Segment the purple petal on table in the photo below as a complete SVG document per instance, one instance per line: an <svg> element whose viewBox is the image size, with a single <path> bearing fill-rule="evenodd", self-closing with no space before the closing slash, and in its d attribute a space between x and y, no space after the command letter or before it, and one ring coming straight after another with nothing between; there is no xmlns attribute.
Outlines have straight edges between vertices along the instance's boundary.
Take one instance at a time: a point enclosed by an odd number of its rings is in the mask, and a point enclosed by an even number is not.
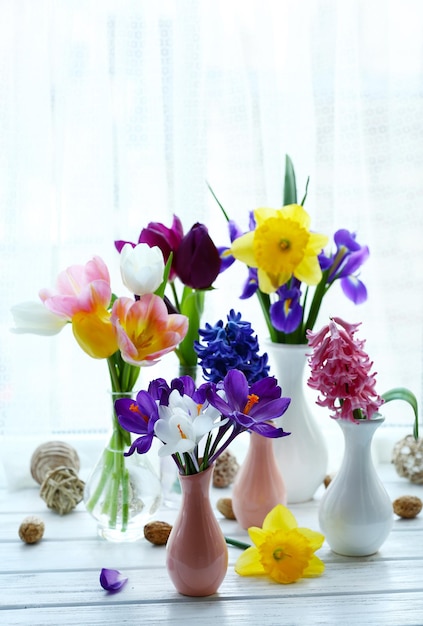
<svg viewBox="0 0 423 626"><path fill-rule="evenodd" d="M107 591L112 592L117 592L121 590L128 580L128 578L123 576L120 571L114 569L102 568L100 575L100 583L103 588Z"/></svg>

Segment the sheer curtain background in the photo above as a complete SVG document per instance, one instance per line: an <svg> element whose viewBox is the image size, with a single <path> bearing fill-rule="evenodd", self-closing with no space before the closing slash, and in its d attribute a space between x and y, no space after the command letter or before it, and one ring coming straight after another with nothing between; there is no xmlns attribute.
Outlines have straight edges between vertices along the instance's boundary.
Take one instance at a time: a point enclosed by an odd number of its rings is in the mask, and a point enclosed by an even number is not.
<svg viewBox="0 0 423 626"><path fill-rule="evenodd" d="M116 238L136 240L142 227L154 219L170 225L173 213L180 216L187 231L195 221L206 223L217 246L228 242L225 220L207 188L207 180L231 217L246 229L249 211L260 206L281 207L285 153L293 158L300 196L310 175L307 205L314 230L332 235L340 227L355 231L359 242L370 246L371 255L361 272L369 293L368 302L358 308L346 300L337 284L328 295L318 326L332 314L363 323L360 331L377 370L380 392L394 386L407 385L422 400L423 256L423 4L418 0L302 0L227 0L97 1L4 0L0 5L0 221L1 271L0 428L4 466L11 476L25 458L24 441L32 451L34 442L99 433L110 427L107 363L91 359L78 348L69 327L53 338L11 334L11 305L26 300L37 300L39 288L52 286L59 271L74 263L82 264L98 253L108 265L115 293L126 295L119 276L119 259L113 243ZM257 301L238 299L246 271L239 263L218 278L216 290L207 296L204 322L214 323L234 308L251 321L260 338L267 335ZM154 376L177 374L177 358L169 354L159 365L142 371L139 386ZM386 408L390 424L402 424L408 433L413 415L401 403ZM329 417L321 416L328 429Z"/></svg>

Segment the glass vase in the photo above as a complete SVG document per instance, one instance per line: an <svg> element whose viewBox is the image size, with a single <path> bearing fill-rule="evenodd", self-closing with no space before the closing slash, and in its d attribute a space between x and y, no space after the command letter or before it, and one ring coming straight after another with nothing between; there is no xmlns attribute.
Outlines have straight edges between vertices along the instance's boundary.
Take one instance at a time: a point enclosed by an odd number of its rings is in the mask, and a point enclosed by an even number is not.
<svg viewBox="0 0 423 626"><path fill-rule="evenodd" d="M130 435L119 426L115 413L113 404L113 427L106 444L95 466L85 484L84 495L85 508L97 522L97 534L108 541L119 542L131 542L136 541L144 536L143 530L145 525L159 508L161 501L161 487L160 480L148 458L148 454L140 454L136 452L130 456L123 455L129 449L130 441ZM125 394L112 394L112 402Z"/></svg>
<svg viewBox="0 0 423 626"><path fill-rule="evenodd" d="M297 344L279 344L268 341L266 347L271 365L271 374L275 375L282 390L283 396L292 398L290 404L283 416L274 420L276 425L291 433L289 437L278 438L273 441L277 462L286 486L288 504L304 502L312 499L316 491L322 484L327 471L328 459L328 452L326 442L311 409L310 402L306 396L305 391L304 371L307 360L308 345Z"/></svg>
<svg viewBox="0 0 423 626"><path fill-rule="evenodd" d="M334 552L346 556L368 556L378 551L390 532L393 521L393 509L391 500L374 467L371 452L371 446L374 433L384 420L381 415L376 418L354 422L339 418L337 422L343 433L345 444L343 459L339 470L329 485L321 500L319 507L319 523L329 545Z"/></svg>
<svg viewBox="0 0 423 626"><path fill-rule="evenodd" d="M267 438L251 431L249 446L246 457L237 474L232 490L232 507L237 521L244 530L252 526L261 527L265 517L277 504L286 505L286 490L283 478L277 465L273 447L273 442L271 438Z"/></svg>
<svg viewBox="0 0 423 626"><path fill-rule="evenodd" d="M218 589L226 574L228 562L228 552L225 539L219 524L214 514L210 501L210 487L213 470L213 465L204 471L190 475L179 475L182 492L182 498L179 512L168 539L166 550L166 566L170 578L179 593L189 596L208 596L214 594Z"/></svg>

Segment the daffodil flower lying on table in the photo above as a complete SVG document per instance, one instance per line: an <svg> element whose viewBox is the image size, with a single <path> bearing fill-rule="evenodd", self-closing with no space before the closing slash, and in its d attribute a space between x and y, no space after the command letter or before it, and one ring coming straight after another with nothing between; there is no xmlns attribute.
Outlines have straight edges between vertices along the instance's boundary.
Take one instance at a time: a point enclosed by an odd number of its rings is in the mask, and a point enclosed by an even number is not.
<svg viewBox="0 0 423 626"><path fill-rule="evenodd" d="M126 246L120 258L121 277L125 286L134 297L116 297L112 292L108 268L102 259L96 256L84 265L73 265L60 273L54 289L43 289L39 292L40 302L19 304L12 308L16 326L13 332L49 335L56 334L69 324L76 340L83 351L94 359L106 359L113 393L125 395L132 391L142 366L153 366L161 357L174 350L188 332L188 321L185 315L169 314L163 298L169 267L165 266L162 253L158 248L151 248L146 243L134 247ZM130 445L130 434L120 426L114 413L109 450L105 450L105 468L99 485L86 505L90 512L103 499L102 512L105 516L110 514L110 527L115 528L117 516L122 514L122 531L126 528L129 512L128 492L129 478L122 462L124 449ZM116 499L121 488L123 494L119 514Z"/></svg>
<svg viewBox="0 0 423 626"><path fill-rule="evenodd" d="M335 419L346 419L354 422L375 417L383 403L398 399L408 401L414 412L414 437L418 438L418 404L415 395L409 390L402 387L394 388L383 394L379 395L376 390L376 383L375 374L371 371L373 364L364 349L365 341L357 338L356 334L360 325L346 322L340 318L334 317L320 331L307 333L309 343L311 350L309 360L311 375L307 382L311 388L320 392L320 395L315 403L332 411L331 417Z"/></svg>
<svg viewBox="0 0 423 626"><path fill-rule="evenodd" d="M187 334L175 350L181 366L181 373L190 373L197 363L197 355L194 349L194 341L198 339L198 331L202 314L204 309L205 292L213 288L213 284L221 270L221 261L218 250L211 238L205 224L195 223L185 235L182 224L178 217L174 215L172 225L170 229L160 222L150 222L146 227L142 229L138 239L138 243L144 243L152 247L157 246L161 251L165 262L171 261L168 285L171 298L168 294L164 297L170 312L178 312L187 316L189 323ZM118 240L114 242L117 250L121 253L128 245L136 247L135 243ZM178 293L177 284L178 280L183 286L182 293Z"/></svg>
<svg viewBox="0 0 423 626"><path fill-rule="evenodd" d="M170 385L163 379L157 379L150 382L148 389L139 391L134 401L123 397L114 403L121 428L138 435L127 454L146 453L151 447L155 437L163 443L158 452L159 456L171 455L180 473L186 475L206 470L240 433L250 430L266 437L281 437L289 434L271 424L272 419L282 416L289 405L290 399L281 397L281 390L274 377L265 377L249 386L244 373L235 369L229 371L222 382L218 384L207 382L196 388L192 377L184 376L172 380Z"/></svg>
<svg viewBox="0 0 423 626"><path fill-rule="evenodd" d="M256 294L259 299L271 340L276 343L307 344L306 332L314 328L324 297L332 285L339 280L345 296L357 305L367 300L367 289L358 276L358 271L369 255L368 247L358 244L355 233L340 228L334 235L335 250L327 254L324 249L328 242L328 236L311 231L311 218L303 206L307 194L298 205L294 168L287 156L285 176L284 206L280 209L259 208L249 214L249 231L243 232L228 216L212 191L228 222L231 245L218 248L222 258L222 268L226 270L236 259L245 263L248 270L248 277L240 298L247 299Z"/></svg>
<svg viewBox="0 0 423 626"><path fill-rule="evenodd" d="M278 583L287 584L295 582L304 577L316 577L322 574L325 568L324 564L314 553L323 545L324 537L321 533L300 527L291 511L280 503L268 513L264 520L262 528L256 527L249 527L248 532L254 545L250 546L238 541L226 538L227 543L245 550L236 561L235 570L240 576L267 576Z"/></svg>

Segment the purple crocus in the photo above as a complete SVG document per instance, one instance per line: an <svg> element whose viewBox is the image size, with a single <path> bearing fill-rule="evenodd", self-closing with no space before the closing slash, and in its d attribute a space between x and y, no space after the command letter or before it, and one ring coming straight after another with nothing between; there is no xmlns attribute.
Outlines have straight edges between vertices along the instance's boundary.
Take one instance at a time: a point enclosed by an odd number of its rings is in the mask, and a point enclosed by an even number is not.
<svg viewBox="0 0 423 626"><path fill-rule="evenodd" d="M101 571L99 580L101 585L104 590L111 592L117 592L121 590L128 580L128 578L123 576L119 570L104 568Z"/></svg>
<svg viewBox="0 0 423 626"><path fill-rule="evenodd" d="M261 379L249 386L244 373L238 370L230 370L224 378L222 385L212 386L207 395L210 404L219 410L223 416L228 418L234 424L234 435L245 430L251 430L263 436L275 438L290 435L288 433L270 423L272 419L282 416L290 404L290 398L281 397L282 391L274 377L266 377ZM221 396L218 389L223 389L226 399Z"/></svg>
<svg viewBox="0 0 423 626"><path fill-rule="evenodd" d="M209 234L206 226L199 223L195 223L183 238L174 254L174 268L178 277L184 285L197 290L204 290L210 288L220 272L221 268L221 260L218 251Z"/></svg>
<svg viewBox="0 0 423 626"><path fill-rule="evenodd" d="M342 289L345 295L356 304L363 303L367 298L367 290L365 286L359 279L356 274L358 270L369 257L369 250L367 246L361 246L356 240L356 234L344 229L339 229L334 236L334 240L337 247L336 252L330 257L331 263L329 267L328 284L340 279Z"/></svg>
<svg viewBox="0 0 423 626"><path fill-rule="evenodd" d="M154 436L154 426L159 418L158 408L154 398L146 391L139 391L135 400L128 398L121 398L115 401L115 409L120 426L126 430L141 435L131 445L125 456L130 456L136 451L141 454L147 452L151 447Z"/></svg>
<svg viewBox="0 0 423 626"><path fill-rule="evenodd" d="M296 330L302 321L303 313L303 308L300 303L301 294L300 285L300 281L294 278L291 285L284 284L276 292L279 298L276 302L272 303L270 307L270 316L272 324L277 330L288 334Z"/></svg>

